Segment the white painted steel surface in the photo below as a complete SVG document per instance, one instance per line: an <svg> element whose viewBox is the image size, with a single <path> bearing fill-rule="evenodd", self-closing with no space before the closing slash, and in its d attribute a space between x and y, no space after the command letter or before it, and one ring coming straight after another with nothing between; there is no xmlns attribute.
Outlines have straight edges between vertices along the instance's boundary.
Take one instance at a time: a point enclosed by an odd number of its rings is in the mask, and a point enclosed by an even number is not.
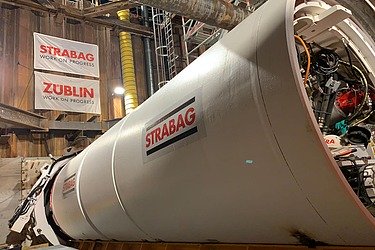
<svg viewBox="0 0 375 250"><path fill-rule="evenodd" d="M321 136L308 102L299 72L293 37L293 21L294 1L290 0L269 1L234 29L226 36L137 109L91 145L69 163L58 176L52 194L52 203L55 219L65 232L76 239L114 239L123 241L160 240L171 242L202 242L213 241L239 243L297 243L290 233L298 230L319 241L337 245L375 245L375 226L374 219L351 190L332 157ZM185 102L193 96L202 101L194 107L197 113L198 133L165 148L151 158L145 157L145 124L162 116ZM74 191L64 195L62 188L64 181L76 173L76 186Z"/></svg>

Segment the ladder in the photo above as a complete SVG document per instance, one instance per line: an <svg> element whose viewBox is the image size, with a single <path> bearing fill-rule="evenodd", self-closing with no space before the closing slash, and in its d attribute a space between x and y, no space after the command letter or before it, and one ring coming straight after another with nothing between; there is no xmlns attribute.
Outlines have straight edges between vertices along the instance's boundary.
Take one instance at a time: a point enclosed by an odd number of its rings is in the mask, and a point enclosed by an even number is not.
<svg viewBox="0 0 375 250"><path fill-rule="evenodd" d="M173 36L173 29L171 20L171 16L167 13L166 12L165 29L165 36L167 55L167 59L168 68L169 80L173 78L177 73L175 61L177 59L175 53L174 41Z"/></svg>
<svg viewBox="0 0 375 250"><path fill-rule="evenodd" d="M155 49L156 57L156 61L158 81L158 87L160 88L163 86L177 74L176 65L176 57L174 45L173 32L172 22L171 21L172 17L170 13L152 7L152 11L154 34Z"/></svg>

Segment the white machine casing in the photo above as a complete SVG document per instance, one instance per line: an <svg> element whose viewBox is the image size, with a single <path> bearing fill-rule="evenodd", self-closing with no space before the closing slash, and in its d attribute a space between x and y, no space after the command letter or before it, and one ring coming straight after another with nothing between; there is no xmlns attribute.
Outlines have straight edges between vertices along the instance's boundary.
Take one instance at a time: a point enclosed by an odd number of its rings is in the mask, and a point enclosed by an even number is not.
<svg viewBox="0 0 375 250"><path fill-rule="evenodd" d="M318 241L336 245L375 245L375 221L352 190L333 158L320 132L305 92L295 49L293 22L295 0L274 0L266 3L129 115L122 120L67 164L57 176L51 195L51 204L54 217L60 228L68 235L76 239L94 239L128 241L201 242L244 243L270 243L291 244L298 243L292 232L301 232Z"/></svg>

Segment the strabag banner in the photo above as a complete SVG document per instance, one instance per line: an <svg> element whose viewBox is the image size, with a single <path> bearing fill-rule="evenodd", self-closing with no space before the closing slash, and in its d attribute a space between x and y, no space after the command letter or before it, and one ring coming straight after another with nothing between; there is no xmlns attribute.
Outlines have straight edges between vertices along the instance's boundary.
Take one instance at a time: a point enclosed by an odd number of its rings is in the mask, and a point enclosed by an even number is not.
<svg viewBox="0 0 375 250"><path fill-rule="evenodd" d="M65 39L50 36L37 33L34 33L34 68L39 69L62 72L95 77L99 77L99 69L98 46L93 44L84 43Z"/></svg>
<svg viewBox="0 0 375 250"><path fill-rule="evenodd" d="M87 113L100 114L101 112L100 105L99 80L91 80L48 74L39 72L35 72L35 109L40 109L55 110Z"/></svg>

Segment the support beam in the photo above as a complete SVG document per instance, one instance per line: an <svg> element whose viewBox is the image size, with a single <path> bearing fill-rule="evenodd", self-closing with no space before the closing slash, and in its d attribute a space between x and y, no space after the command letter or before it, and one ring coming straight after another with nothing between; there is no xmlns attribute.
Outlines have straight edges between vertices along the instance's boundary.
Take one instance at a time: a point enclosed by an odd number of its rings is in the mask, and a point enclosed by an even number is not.
<svg viewBox="0 0 375 250"><path fill-rule="evenodd" d="M110 3L104 4L97 6L84 9L84 16L87 17L96 17L104 15L109 13L119 11L117 10L128 9L132 8L137 5L127 2L112 2Z"/></svg>
<svg viewBox="0 0 375 250"><path fill-rule="evenodd" d="M34 0L34 2L36 2L40 4L41 5L45 6L49 8L56 9L56 5L57 6L55 1L53 0Z"/></svg>
<svg viewBox="0 0 375 250"><path fill-rule="evenodd" d="M152 37L153 33L150 28L145 27L141 25L130 23L132 22L126 21L120 22L119 20L106 17L97 18L89 17L85 16L83 11L64 5L58 3L54 3L54 8L48 6L44 6L29 0L0 0L0 3L6 3L10 5L16 6L29 9L36 11L46 12L50 13L61 14L69 18L86 22L90 22L95 24L107 26L111 27L115 27L123 31L147 37Z"/></svg>
<svg viewBox="0 0 375 250"><path fill-rule="evenodd" d="M192 19L203 22L210 25L229 30L233 28L248 16L250 12L243 8L234 5L224 0L192 0L188 1L176 0L130 0L132 2L153 7L164 10L168 12L186 17Z"/></svg>
<svg viewBox="0 0 375 250"><path fill-rule="evenodd" d="M116 27L120 29L122 31L128 32L136 35L140 35L146 37L152 37L153 35L151 28L136 24L134 24L128 21L121 21L117 19L103 16L104 17L96 18L84 18L84 20L90 22L103 25L105 26Z"/></svg>
<svg viewBox="0 0 375 250"><path fill-rule="evenodd" d="M78 131L89 132L96 134L100 134L108 130L112 126L121 119L117 119L108 121L96 122L97 116L95 115L89 118L86 122L72 121L63 121L64 117L64 114L61 115L54 120L46 120L46 117L30 112L26 111L7 105L0 103L0 128L5 128L11 131L18 131L31 130L32 133L48 133L57 131L62 132ZM4 140L8 140L7 135L1 135L0 144Z"/></svg>
<svg viewBox="0 0 375 250"><path fill-rule="evenodd" d="M103 130L103 124L100 122L79 122L71 121L67 122L59 121L49 121L48 124L48 128L50 132L54 130L54 131L58 130L67 131L89 131L101 133L105 128L106 130L106 128L105 124Z"/></svg>
<svg viewBox="0 0 375 250"><path fill-rule="evenodd" d="M6 4L18 7L28 8L28 9L36 11L43 11L45 12L50 10L46 7L34 2L27 0L13 0L15 1L9 0L0 0L0 3L6 3Z"/></svg>
<svg viewBox="0 0 375 250"><path fill-rule="evenodd" d="M0 102L0 122L5 125L6 128L11 127L31 129L40 130L44 130L43 126L42 125L43 120L46 119L46 118L37 114L22 110L8 105L2 104Z"/></svg>

